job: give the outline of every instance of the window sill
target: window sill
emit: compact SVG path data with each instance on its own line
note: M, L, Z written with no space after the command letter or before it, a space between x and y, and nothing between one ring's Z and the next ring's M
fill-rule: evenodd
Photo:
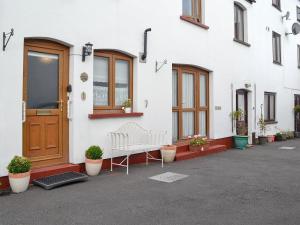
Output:
M118 118L135 117L139 117L143 116L143 113L139 112L134 112L130 113L98 113L90 114L88 115L89 119L93 120L98 119L114 118Z
M208 28L210 27L206 25L196 21L192 18L185 16L180 16L180 19L195 25L200 27L206 30L210 29Z
M239 40L235 38L232 40L234 41L245 46L250 47L252 46L248 43L240 40Z
M273 64L280 65L278 66L283 66L282 63L274 61L273 60Z
M277 121L264 121L266 125L278 124L277 123L279 122Z

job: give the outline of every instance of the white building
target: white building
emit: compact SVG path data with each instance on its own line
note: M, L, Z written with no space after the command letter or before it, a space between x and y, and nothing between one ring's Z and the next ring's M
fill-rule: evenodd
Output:
M259 133L257 123L262 109L265 118L268 122L267 129L268 133L276 133L277 129L294 130L295 126L293 108L296 94L300 94L299 46L300 42L299 35L291 34L293 24L300 21L300 0L199 0L162 0L158 1L142 0L75 0L71 1L51 0L38 1L32 0L0 0L0 24L1 32L9 33L12 27L14 32L5 49L0 51L0 177L7 175L6 165L14 155L25 155L33 160L35 166L46 166L62 163L82 163L84 159L84 151L91 145L99 145L104 148L105 158L110 154L107 134L129 121L134 121L149 129L168 131L168 143L176 139L195 134L199 134L214 139L231 137L236 133L229 114L238 107L247 110L248 134L251 142L252 132ZM133 113L125 118L119 105L128 98L133 98ZM148 41L146 62L141 62L141 55L144 51L144 31L148 28L153 29L148 32ZM83 46L89 42L93 44L93 53L82 60ZM68 94L67 87L70 83L73 91ZM244 90L238 93L238 104L236 100L237 90ZM156 61L161 68L156 72ZM290 12L289 18L283 16Z

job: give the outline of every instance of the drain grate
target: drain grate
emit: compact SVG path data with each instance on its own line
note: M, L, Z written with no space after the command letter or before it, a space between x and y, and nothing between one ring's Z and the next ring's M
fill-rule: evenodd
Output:
M88 176L84 174L76 172L67 172L61 174L50 176L34 180L33 179L33 184L43 187L43 188L48 190L56 187L61 186L68 184L82 181L86 181L88 178Z
M188 175L180 174L171 172L167 172L162 174L161 174L150 177L148 178L150 179L163 182L167 183L171 183L185 178L189 176Z
M278 149L283 150L292 150L296 148L297 147L292 147L285 146L281 147Z

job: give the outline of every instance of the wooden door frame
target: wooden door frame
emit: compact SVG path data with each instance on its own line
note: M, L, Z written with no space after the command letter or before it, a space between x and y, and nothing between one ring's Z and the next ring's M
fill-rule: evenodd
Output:
M33 161L33 167L39 167L55 165L59 164L68 163L69 161L69 122L67 114L67 105L68 97L66 89L69 83L69 48L63 45L52 41L35 39L25 39L24 43L23 64L23 95L22 99L25 100L27 95L27 87L26 82L28 78L25 71L28 71L27 54L26 54L30 48L40 49L42 53L47 53L47 50L58 51L63 55L62 61L59 62L61 67L62 78L62 90L61 90L63 102L62 125L62 152L61 157L54 157L56 158L50 157L48 158L44 157L40 159L38 158ZM25 156L25 144L26 142L25 138L26 136L25 121L22 126L23 145L22 152Z
M177 107L172 107L172 112L178 112L178 140L184 138L182 134L183 132L182 121L182 112L194 112L194 133L197 132L199 133L199 112L203 111L206 112L206 137L209 137L210 127L209 120L210 122L210 112L209 89L210 91L209 82L209 72L196 67L187 65L173 64L172 69L177 71L177 77L178 81L177 86L178 89L177 94ZM189 109L184 110L182 107L182 73L186 72L193 74L194 78L194 106L193 110ZM206 107L200 107L200 92L199 81L200 75L204 75L206 79Z
M295 132L300 132L300 131L297 131L297 113L294 113L294 128ZM298 105L297 104L296 99L298 97L300 99L300 94L294 94L294 106ZM300 100L299 102L300 105Z

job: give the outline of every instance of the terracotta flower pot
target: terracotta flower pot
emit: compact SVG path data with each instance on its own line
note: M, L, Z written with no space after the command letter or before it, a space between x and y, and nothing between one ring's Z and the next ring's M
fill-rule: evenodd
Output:
M274 136L273 135L269 135L267 136L268 140L269 143L273 142L274 138Z
M29 172L15 174L11 173L9 173L9 181L11 188L14 193L20 193L26 191L28 188L30 180L30 171L27 171Z
M94 160L90 159L87 159L86 157L85 161L85 165L86 171L89 176L96 176L100 173L103 161L103 159Z
M177 146L175 145L165 145L167 146L162 146L160 150L161 150L161 154L164 162L168 163L169 162L173 162L174 160L175 159Z

